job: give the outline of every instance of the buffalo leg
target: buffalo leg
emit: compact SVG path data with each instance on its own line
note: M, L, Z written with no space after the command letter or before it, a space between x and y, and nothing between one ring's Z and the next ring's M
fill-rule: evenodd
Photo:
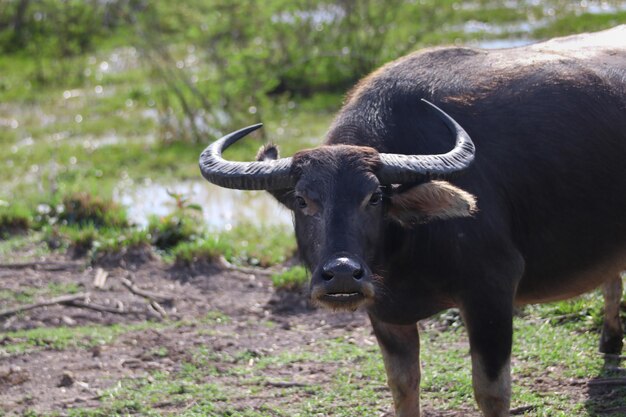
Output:
M463 306L462 313L468 330L472 363L472 380L475 398L481 411L485 417L509 417L511 390L510 358L512 343L512 304L502 301L509 297L496 297L494 302L483 299Z
M419 396L420 373L419 352L419 336L416 324L408 325L394 325L381 322L370 316L371 322L379 345L381 349L388 380L388 384L392 392L395 407L396 417L420 417Z
M622 298L623 289L621 276L618 276L604 283L602 287L605 304L604 313L604 320L599 349L602 353L618 354L621 352L623 344L623 333L620 315L620 306Z

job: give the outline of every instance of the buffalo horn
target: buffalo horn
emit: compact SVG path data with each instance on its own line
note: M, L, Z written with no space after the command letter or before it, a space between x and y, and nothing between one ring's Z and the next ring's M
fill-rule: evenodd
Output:
M228 161L222 158L222 152L238 140L262 126L262 124L257 124L240 129L231 133L210 144L200 155L199 164L203 177L210 182L223 187L246 190L270 190L290 188L295 184L290 174L291 164L291 158L282 158L275 160L244 162Z
M456 139L454 148L445 154L433 155L412 155L380 153L381 166L377 176L382 184L398 184L409 183L431 178L444 178L467 169L474 160L475 148L471 139L465 130L451 117L438 107L426 100L421 100L434 109L449 129L454 134Z

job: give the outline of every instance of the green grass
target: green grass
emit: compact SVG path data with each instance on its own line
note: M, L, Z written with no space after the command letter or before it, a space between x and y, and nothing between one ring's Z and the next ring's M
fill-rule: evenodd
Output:
M245 348L235 353L213 352L200 347L192 361L181 364L180 371L167 377L157 373L150 378L124 382L104 397L104 404L96 414L76 411L77 416L135 411L143 415L165 415L159 411L159 405L165 396L175 409L183 410L176 415L245 416L293 416L310 417L322 415L337 416L377 416L390 405L390 394L385 388L386 380L380 352L375 344L361 344L348 337L320 340L269 355L259 355ZM584 327L572 327L550 324L549 320L539 326L533 321L540 317L532 315L531 320L516 319L513 372L516 377L512 407L533 406L532 416L598 416L599 407L608 405L590 398L586 403L577 403L567 392L538 392L534 378L554 379L555 387L567 385L570 378L588 378L604 374L602 358L596 352L597 334L583 331ZM462 328L441 332L433 330L422 331L422 405L441 410L475 410L471 382L470 362L466 334ZM266 409L261 405L250 408L230 407L231 399L269 393L267 383L275 380L272 371L284 369L294 370L303 364L314 365L325 364L332 371L318 384L272 390L272 406ZM625 389L617 387L611 406L626 406ZM534 311L549 316L551 305L544 311ZM298 380L298 373L294 371L292 377ZM217 380L222 383L206 383Z
M43 233L31 231L22 235L13 235L8 239L0 239L0 259L7 263L16 262L20 262L45 257L50 255L50 249L46 243L42 241Z
M231 257L232 249L228 243L223 240L220 236L209 236L194 241L179 243L172 251L172 256L175 263L180 265L191 266L195 264L202 264L213 263L221 256Z
M183 243L191 242L201 235L203 231L201 227L198 227L198 219L185 214L181 211L177 211L165 216L152 216L149 218L148 229L152 243L159 249L164 250L170 249Z
M19 203L17 204L11 204L0 199L0 239L4 239L15 234L25 233L32 227L33 221L32 214L30 210Z
M26 353L41 349L47 349L62 350L76 348L88 348L99 345L110 343L120 335L134 331L167 326L168 324L162 323L145 322L136 324L122 325L115 324L110 326L102 325L81 326L73 327L45 327L25 330L5 332L4 336L10 339L11 343L0 347L0 357Z
M131 229L120 230L118 229L108 229L106 234L102 234L93 244L95 250L93 256L96 257L108 254L113 254L129 250L146 248L149 249L150 245L150 236L148 232L143 230Z
M249 346L234 346L232 350L212 350L203 346L194 347L173 373L154 372L148 377L122 380L102 395L100 406L94 409L72 409L71 416L123 416L129 414L152 416L176 415L187 416L288 416L315 417L321 415L350 417L356 415L367 417L378 416L392 404L381 356L373 337L366 331L333 338L322 338L305 343L279 348L273 352L258 351ZM597 352L598 331L589 331L590 321L574 320L565 323L552 320L564 311L574 311L579 302L575 301L528 308L524 317L514 319L515 337L513 356L513 407L533 407L528 415L563 417L575 415L581 417L595 417L607 415L601 410L626 406L626 387L616 387L608 397L586 396L584 385L570 386L570 380L584 381L596 377L611 377L614 372L604 368L603 358ZM471 367L465 330L461 327L441 331L429 327L421 332L421 359L422 365L421 401L424 406L438 410L476 410L471 385ZM4 354L15 354L35 349L88 348L97 344L111 343L120 334L145 329L156 324L141 323L129 326L102 326L44 329L8 333L9 338L16 340ZM207 315L196 328L199 334L212 334L214 338L229 337L231 318L215 310ZM304 385L278 388L270 384L284 380L305 381ZM268 403L255 402L240 407L241 399L266 395ZM152 356L165 357L170 353L164 347L154 347ZM321 374L301 373L298 369L318 369L325 369ZM595 293L589 296L593 305L600 296ZM243 330L242 335L258 331L252 328ZM537 377L551 385L539 385ZM161 326L176 326L176 322Z
M81 289L81 285L74 283L64 283L50 282L42 287L22 287L17 290L5 289L0 288L0 302L9 302L12 304L27 304L35 302L38 298L47 297L53 297L61 295L78 293Z
M210 263L222 256L228 261L235 264L266 267L282 263L294 255L296 248L295 238L292 231L287 228L278 226L259 226L242 224L237 226L230 230L218 233L206 232L195 239L190 241L184 241L176 246L171 251L171 256L166 256L166 259L170 259L179 264L190 266L195 263Z
M228 231L221 233L221 237L228 246L232 248L232 254L226 258L232 263L265 267L282 263L294 255L296 250L296 242L291 228L280 226L261 226L250 224L241 224Z
M274 274L271 277L272 282L273 286L277 289L292 290L296 290L301 288L307 283L309 278L309 274L307 270L302 266L295 266L282 273Z

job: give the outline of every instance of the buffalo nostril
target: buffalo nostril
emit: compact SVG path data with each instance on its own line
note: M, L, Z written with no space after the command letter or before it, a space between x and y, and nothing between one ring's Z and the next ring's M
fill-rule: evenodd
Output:
M334 274L332 271L327 270L323 270L321 274L322 278L327 281L333 280Z
M364 273L363 269L359 268L353 272L353 276L356 280L360 280L364 275Z

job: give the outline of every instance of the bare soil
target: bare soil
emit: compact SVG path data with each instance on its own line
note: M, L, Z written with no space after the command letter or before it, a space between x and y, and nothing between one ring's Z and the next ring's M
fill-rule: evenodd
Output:
M13 330L63 326L81 326L140 323L151 319L155 325L123 333L111 342L91 348L70 348L58 350L44 346L29 353L0 357L0 415L22 415L28 410L44 413L55 412L64 416L71 407L94 408L101 406L102 393L115 387L121 379L147 377L155 371L174 373L202 347L211 352L236 354L246 348L252 358L275 354L307 345L307 349L316 349L316 340L342 337L355 343L372 345L376 343L365 313L330 313L310 307L303 294L275 291L265 273L252 274L205 265L194 269L167 266L155 259L141 258L139 263L123 261L100 267L88 266L85 261L56 256L30 265L5 265L0 268L0 289L18 290L28 288L43 288L52 283L61 285L78 284L81 292L90 292L88 303L119 311L105 312L69 305L46 306L0 319L0 347L17 341L1 334ZM301 361L281 367L270 367L262 371L268 382L267 390L255 395L239 395L227 400L235 408L261 410L305 400L285 395L282 388L290 386L317 386L331 380L334 364ZM565 385L552 375L535 377L537 386L549 393L566 393L583 402L588 393L583 379ZM208 366L215 366L214 382L227 386L246 384L225 369L235 364L216 362ZM435 410L425 405L424 414L428 417L444 417L478 416L471 403L468 408L453 412ZM156 308L150 305L150 299L132 292L122 282L128 278L140 289L163 297ZM158 407L165 414L176 414L180 405L169 403L165 397ZM228 317L216 328L205 318L216 312ZM379 416L388 415L391 398L385 386L380 386L388 399L387 405L380 405ZM94 277L104 272L108 275L102 288L94 287ZM177 322L178 326L157 326L161 322ZM518 414L533 415L531 411L519 410ZM11 306L0 305L0 310Z

